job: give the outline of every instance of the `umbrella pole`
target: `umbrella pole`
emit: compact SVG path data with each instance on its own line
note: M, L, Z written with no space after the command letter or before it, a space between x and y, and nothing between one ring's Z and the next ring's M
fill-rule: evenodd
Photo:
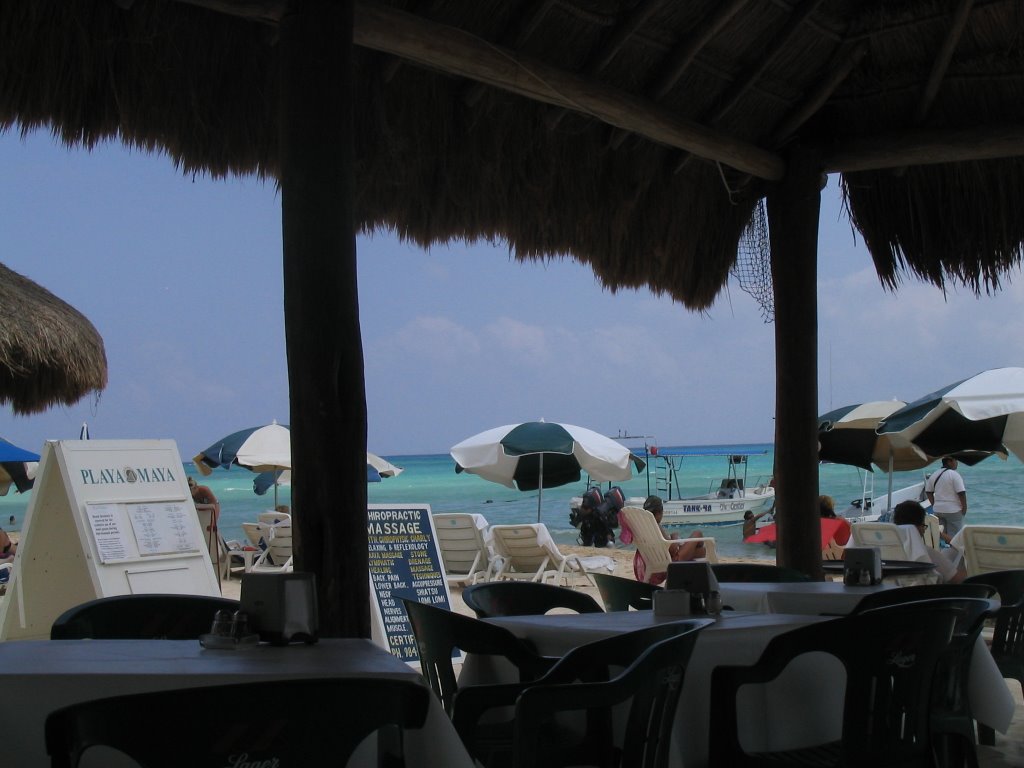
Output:
M544 453L539 453L539 474L538 497L537 522L540 523L541 521L542 496L543 492L543 459Z
M887 506L886 510L887 512L891 511L892 507L893 480L894 460L894 452L892 447L890 447L888 474L888 491Z

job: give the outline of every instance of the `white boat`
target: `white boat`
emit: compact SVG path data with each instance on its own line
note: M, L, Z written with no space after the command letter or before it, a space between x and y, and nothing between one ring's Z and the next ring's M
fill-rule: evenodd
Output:
M663 526L721 525L741 523L747 510L755 514L773 509L776 491L769 483L769 478L751 488L747 485L747 457L767 455L767 451L726 451L694 448L660 449L649 447L643 457L647 460L648 483L652 493L662 497L664 504ZM726 476L705 494L680 496L681 484L679 480L683 461L686 457L707 457L722 456L727 462ZM626 506L643 506L645 497L630 497L626 499ZM571 510L578 510L582 498L578 496L570 500Z
M847 508L837 511L837 515L844 517L851 522L876 522L894 508L898 504L907 500L919 501L927 512L931 512L931 506L924 492L924 480L899 489L875 494L871 483L866 480L861 498L852 500Z

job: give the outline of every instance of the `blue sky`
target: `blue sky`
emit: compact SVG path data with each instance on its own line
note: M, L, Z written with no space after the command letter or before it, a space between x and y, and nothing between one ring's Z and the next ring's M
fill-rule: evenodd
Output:
M587 268L568 260L518 264L503 245L453 243L424 251L382 231L358 241L360 302L367 384L370 450L381 454L440 453L471 434L502 424L537 419L575 423L612 435L622 431L654 435L662 445L771 441L775 395L773 326L763 323L755 301L732 282L710 311L699 315L647 291L605 292ZM105 339L111 383L98 398L28 417L0 414L0 436L37 451L45 439L76 438L84 420L97 438L174 438L184 460L236 429L288 419L279 197L273 184L250 178L222 180L185 176L166 158L106 144L91 151L64 149L43 130L23 139L15 132L0 134L0 261L44 286L88 316ZM909 278L894 295L881 288L866 250L841 214L837 181L833 176L824 192L819 253L819 411L863 400L916 397L986 368L1024 364L1024 298L1019 273L996 296L976 298L966 289L947 294Z

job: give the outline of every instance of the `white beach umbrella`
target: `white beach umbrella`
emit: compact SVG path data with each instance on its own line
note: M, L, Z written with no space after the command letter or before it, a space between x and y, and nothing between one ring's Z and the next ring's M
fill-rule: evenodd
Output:
M631 478L631 463L640 471L645 463L619 443L594 431L574 425L538 421L500 426L467 438L452 448L450 453L456 462L456 472L468 472L508 487L515 487L522 491L538 490L538 522L540 517L543 488L556 487L580 480L582 470L598 481L623 481Z
M911 441L928 456L938 457L968 451L983 451L1004 455L1008 449L1024 461L1024 367L1009 367L987 370L933 392L907 405L884 420L878 431L880 435L887 435Z

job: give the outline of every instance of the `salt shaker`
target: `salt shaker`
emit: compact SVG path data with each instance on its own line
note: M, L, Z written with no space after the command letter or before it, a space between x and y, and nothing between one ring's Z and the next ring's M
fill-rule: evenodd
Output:
M230 626L230 633L233 638L238 639L242 638L250 634L249 629L248 615L244 612L239 610L234 613Z
M706 611L708 615L715 616L719 616L722 611L722 599L719 591L713 589L708 596L706 602Z
M232 628L233 618L231 612L227 610L218 610L215 615L210 632L211 635L223 637L230 637L232 633Z

